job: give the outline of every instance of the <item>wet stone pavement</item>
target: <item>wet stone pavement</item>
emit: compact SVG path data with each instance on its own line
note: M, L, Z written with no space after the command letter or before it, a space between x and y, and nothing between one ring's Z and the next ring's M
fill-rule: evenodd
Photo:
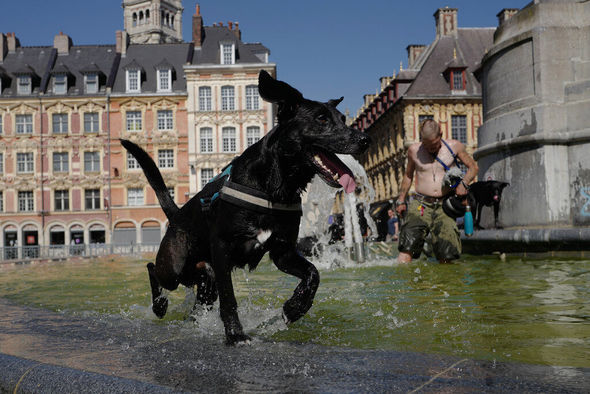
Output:
M329 392L339 393L354 392L584 392L590 392L590 369L527 365L515 363L498 363L438 355L376 350L362 350L285 342L277 343L255 338L250 346L230 347L223 345L223 337L218 333L206 336L191 329L190 324L175 324L113 316L57 313L17 305L0 297L0 392L72 392L82 388L87 392Z

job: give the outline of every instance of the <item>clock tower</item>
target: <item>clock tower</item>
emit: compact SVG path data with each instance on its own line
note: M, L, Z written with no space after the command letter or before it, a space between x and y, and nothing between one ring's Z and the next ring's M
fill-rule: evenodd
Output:
M130 43L135 44L146 44L173 43L182 42L182 15L183 9L181 0L123 0L122 6L124 11L124 28L128 35Z

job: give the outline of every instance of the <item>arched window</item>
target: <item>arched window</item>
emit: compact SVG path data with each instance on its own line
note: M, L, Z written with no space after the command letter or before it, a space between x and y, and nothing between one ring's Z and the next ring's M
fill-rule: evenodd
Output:
M163 11L161 11L161 16L160 25L164 25L165 21L165 12Z
M144 15L143 11L140 11L139 14L139 25L143 24L144 22Z
M174 16L171 16L171 22L170 27L174 27Z
M135 13L133 13L132 18L132 26L135 27L137 26L137 14Z
M149 23L150 21L150 11L148 10L147 9L145 13L146 23Z

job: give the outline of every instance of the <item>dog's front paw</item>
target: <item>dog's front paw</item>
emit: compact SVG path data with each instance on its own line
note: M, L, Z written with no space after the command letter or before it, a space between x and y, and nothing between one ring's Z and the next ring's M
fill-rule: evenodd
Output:
M251 341L251 338L247 335L242 333L243 334L230 334L226 335L226 345L231 346L239 346L250 345Z
M292 323L298 320L306 313L309 308L304 307L301 303L293 299L289 299L283 306L283 318L286 324Z

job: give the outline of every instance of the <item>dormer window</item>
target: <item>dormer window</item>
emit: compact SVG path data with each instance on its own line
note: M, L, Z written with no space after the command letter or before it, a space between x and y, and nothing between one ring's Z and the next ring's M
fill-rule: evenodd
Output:
M17 93L20 95L24 95L31 94L32 89L31 76L29 75L20 75L19 77L18 75L17 86Z
M235 46L233 42L229 42L225 43L221 43L220 53L221 55L221 64L227 65L234 64L235 64Z
M127 77L127 92L140 92L140 71L137 69L130 69L126 71Z
M456 69L451 71L451 90L456 91L464 91L465 89L465 84L464 71L459 69Z
M55 76L54 74L53 85L53 93L56 94L66 94L67 92L67 75L65 74L56 74Z
M159 69L158 72L158 91L162 91L167 92L171 91L171 70L169 69Z
M94 73L89 73L85 75L85 85L86 93L97 93L99 89L99 83L98 74Z

